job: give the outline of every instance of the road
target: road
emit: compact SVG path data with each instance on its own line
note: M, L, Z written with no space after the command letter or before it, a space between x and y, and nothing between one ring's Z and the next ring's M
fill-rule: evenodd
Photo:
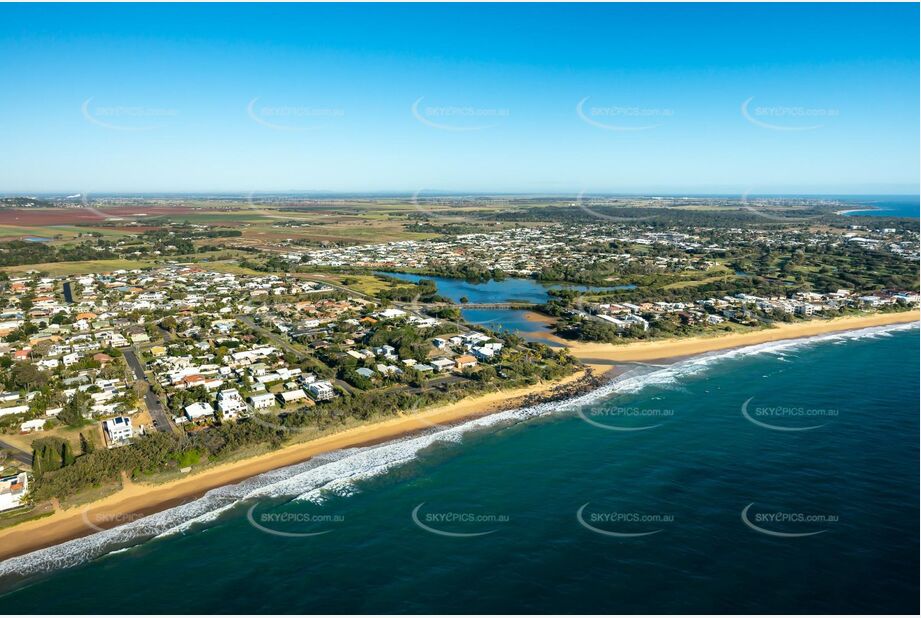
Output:
M148 383L148 387L144 397L146 406L151 417L155 428L161 431L176 431L176 430L161 402L152 387L144 371L143 365L139 360L134 350L130 348L121 348L126 361L134 373L137 380L142 380Z
M483 303L462 303L458 304L450 303L437 302L435 303L419 303L420 308L434 309L443 308L472 309L506 309L529 310L536 308L538 306L536 303L522 302Z
M257 324L253 318L249 316L240 316L237 318L248 327L264 336L273 343L284 350L299 357L306 356L306 351L296 346L285 338Z
M24 451L17 447L5 442L0 441L0 449L9 453L13 458L15 460L25 465L30 466L32 465L32 457L31 453Z
M280 348L294 355L299 358L310 358L320 365L319 359L314 358L304 349L292 343L284 337L269 330L255 323L254 319L249 316L241 316L237 318L248 327L262 335ZM354 388L344 381L337 378L331 378L330 382L340 387L350 394L354 394L356 392Z

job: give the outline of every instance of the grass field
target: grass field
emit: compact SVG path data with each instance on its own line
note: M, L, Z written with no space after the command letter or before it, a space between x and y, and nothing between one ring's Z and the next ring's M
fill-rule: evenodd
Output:
M37 226L33 225L24 226L14 225L0 225L0 239L7 240L17 240L26 237L41 237L50 239L52 244L59 244L63 242L72 242L81 234L97 233L104 237L113 238L127 236L127 232L106 228L99 228L68 225Z
M394 284L383 280L375 276L371 275L338 274L322 273L309 273L309 278L324 281L329 281L333 283L356 291L365 295L374 296L379 292L391 288Z
M115 259L111 260L100 260L65 262L58 262L12 266L4 267L0 270L10 273L21 273L33 270L46 273L51 276L62 276L79 274L104 273L119 270L126 270L147 268L155 266L157 262L149 260L134 260Z

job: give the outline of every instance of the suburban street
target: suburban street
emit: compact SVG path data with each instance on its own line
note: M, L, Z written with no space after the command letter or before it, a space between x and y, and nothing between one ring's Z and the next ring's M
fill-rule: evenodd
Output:
M144 397L146 406L156 429L162 431L174 431L176 430L162 404L158 397L151 387L150 383L144 371L144 367L138 358L134 350L130 348L122 348L126 361L131 368L135 375L136 379L144 381L148 383L148 388Z
M15 460L30 467L32 463L32 458L31 453L29 453L1 440L0 441L0 450L8 452Z

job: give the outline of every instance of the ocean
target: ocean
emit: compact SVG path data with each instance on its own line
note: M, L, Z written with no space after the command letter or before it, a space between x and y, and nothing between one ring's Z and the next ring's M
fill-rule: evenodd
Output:
M689 613L917 613L919 609L919 329L912 325L876 328L710 354L667 365L634 364L612 384L577 399L506 412L386 444L333 454L209 493L205 498L88 538L0 564L0 603L5 613Z
M921 200L918 195L869 195L865 196L840 196L841 201L854 204L854 208L869 207L871 210L855 210L848 212L846 216L874 216L919 218L921 214Z

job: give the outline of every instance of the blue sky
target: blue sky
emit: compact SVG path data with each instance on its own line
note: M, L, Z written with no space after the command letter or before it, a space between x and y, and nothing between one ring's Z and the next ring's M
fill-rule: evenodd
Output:
M682 5L239 5L4 5L0 5L0 192L148 192L375 191L719 193L917 193L919 178L918 4Z

